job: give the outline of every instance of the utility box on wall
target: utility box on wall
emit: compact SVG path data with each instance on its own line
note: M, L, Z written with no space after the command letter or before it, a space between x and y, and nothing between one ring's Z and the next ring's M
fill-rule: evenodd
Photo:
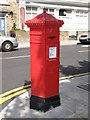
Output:
M30 26L30 47L31 71L31 93L30 104L30 108L33 109L44 111L46 111L50 109L51 107L55 107L60 105L59 86L59 67L60 51L59 32L59 27L60 27L65 23L62 21L57 19L51 15L46 13L46 11L43 12L43 13L37 16L33 19L26 21L26 24L29 28Z

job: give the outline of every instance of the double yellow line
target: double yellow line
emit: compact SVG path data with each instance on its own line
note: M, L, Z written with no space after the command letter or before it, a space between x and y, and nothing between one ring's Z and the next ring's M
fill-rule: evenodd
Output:
M18 88L16 88L14 89L6 92L0 95L0 104L2 104L7 101L10 100L10 99L15 97L30 90L31 86L31 84L29 85L22 86ZM90 72L87 72L85 73L73 75L68 76L59 78L59 80L61 80L70 79L70 78L82 76L90 74Z
M31 87L31 83L30 85L22 86L18 88L16 88L12 90L6 92L0 95L0 104L2 104L8 100L21 94L27 92Z
M59 78L59 80L70 79L71 78L78 77L86 75L89 75L90 73L90 72L85 72L87 73L84 73L72 75Z

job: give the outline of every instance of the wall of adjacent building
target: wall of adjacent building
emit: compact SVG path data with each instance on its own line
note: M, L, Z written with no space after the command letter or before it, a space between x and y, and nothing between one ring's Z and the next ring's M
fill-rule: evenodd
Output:
M17 0L6 0L8 1L4 0L7 2L0 4L0 8L2 11L2 15L3 13L3 12L7 12L6 15L5 13L3 17L5 18L5 25L6 31L6 35L9 35L10 33L10 29L11 31L14 23L15 23L17 28L19 28L19 6L17 2L15 1Z
M82 7L77 7L69 6L71 7L67 6L55 5L34 3L28 3L26 4L25 0L23 1L21 0L19 3L19 14L20 12L20 8L23 7L24 7L25 11L25 16L24 21L31 19L37 15L43 12L44 8L47 12L47 13L51 14L58 19L63 20L64 22L64 24L60 30L61 32L61 39L64 40L69 39L73 39L69 36L76 36L76 38L74 37L76 40L80 34L81 33L82 33L88 30L88 8ZM21 13L19 16L19 28L21 28L22 30L21 19ZM64 15L60 15L59 11L64 9L65 11L65 17ZM29 31L29 30L25 24L24 25L24 30Z

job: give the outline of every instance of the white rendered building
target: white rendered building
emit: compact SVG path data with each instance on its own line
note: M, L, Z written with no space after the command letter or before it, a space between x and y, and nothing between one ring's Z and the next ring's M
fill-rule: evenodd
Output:
M42 0L32 0L32 3L31 1L30 3L31 0L19 0L19 28L28 31L28 29L26 25L25 26L25 21L28 20L32 19L34 17L39 14L43 12L44 9L45 11L46 9L47 13L51 14L55 17L59 19L64 21L64 25L62 27L60 31L62 31L66 34L65 32L68 32L68 35L71 36L77 36L77 33L81 32L88 31L88 15L89 11L88 6L88 0L85 2L75 2L76 1L72 2L70 2L70 0L69 1L65 0L61 1L62 0L57 0L57 2L54 1L56 0L52 0L52 2L48 2L49 0L44 1L46 2L42 2Z

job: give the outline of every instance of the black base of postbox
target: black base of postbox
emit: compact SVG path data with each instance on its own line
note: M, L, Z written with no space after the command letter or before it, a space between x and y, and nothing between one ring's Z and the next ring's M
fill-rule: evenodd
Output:
M35 96L31 96L30 99L30 109L34 109L40 111L45 112L52 108L59 106L60 106L60 98L58 94L57 96L55 96L48 98L42 98Z

